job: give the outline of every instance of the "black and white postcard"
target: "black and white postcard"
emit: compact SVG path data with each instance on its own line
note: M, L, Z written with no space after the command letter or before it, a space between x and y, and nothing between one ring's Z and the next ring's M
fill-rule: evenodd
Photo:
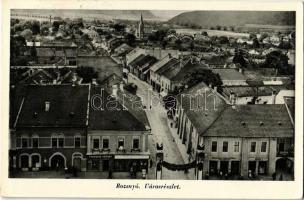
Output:
M223 1L219 2L197 1L93 1L25 1L3 1L2 29L1 104L2 164L1 188L3 196L32 197L185 198L302 198L303 121L303 8L301 2L262 2L250 3Z

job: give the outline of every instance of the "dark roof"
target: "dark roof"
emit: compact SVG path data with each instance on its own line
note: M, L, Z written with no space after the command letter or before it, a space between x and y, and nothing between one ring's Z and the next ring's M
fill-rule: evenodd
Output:
M172 58L167 62L160 68L155 72L161 75L163 75L163 73L164 73L169 70L169 71L173 69L178 65L179 65L179 60L175 58Z
M41 82L39 81L51 82L57 77L55 76L54 76L47 71L43 69L29 69L26 77L19 82L20 83L33 84L37 84Z
M204 132L207 128L211 126L212 124L226 107L228 106L223 98L221 97L205 84L202 82L190 88L186 91L182 93L177 96L177 101L183 105L181 105L188 118L196 129L199 134ZM204 100L206 96L206 101Z
M206 69L207 66L206 66L202 64L191 64L189 61L172 79L174 81L183 81L185 79L185 75L190 74L196 71L199 71L201 69Z
M110 96L109 91L102 86L92 86L91 91L91 97L98 95L103 99L103 110L94 109L92 105L90 107L89 130L105 130L128 131L146 131L147 129L145 122L146 116L144 110L137 111L129 105L128 101L125 101L129 98L124 97L125 102L123 105L126 107L123 107L121 103L120 94L115 98ZM97 99L95 103L94 101L95 106L100 106L101 104L100 100ZM143 115L137 115L141 113Z
M229 96L231 92L232 93L237 94L235 95L239 97L258 96L269 96L273 94L274 92L277 93L281 90L285 88L285 87L280 85L278 86L266 86L266 85L264 86L253 87L249 86L223 86L223 94L227 96Z
M46 42L41 43L41 47L71 47L69 48L73 47L74 48L78 46L72 41L48 41Z
M230 107L226 108L223 112L213 124L202 136L211 136L234 137L294 137L294 131L293 126L290 120L288 113L284 104L260 104L258 105L235 105L235 107Z
M222 80L245 80L247 79L246 76L241 73L235 69L225 68L214 68L216 69L211 69L214 73L219 74Z
M86 126L88 103L89 85L78 85L74 86L70 85L28 85L26 93L19 117L18 116L16 127L82 127ZM50 102L50 107L49 111L45 111L45 102Z
M137 56L133 61L128 64L131 66L136 66L136 63L145 57L145 55L143 54L141 54Z

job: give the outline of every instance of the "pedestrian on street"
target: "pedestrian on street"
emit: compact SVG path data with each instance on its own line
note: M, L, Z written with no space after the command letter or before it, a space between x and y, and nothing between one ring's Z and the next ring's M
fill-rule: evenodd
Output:
M276 180L276 174L275 171L272 175L273 180Z
M283 174L281 173L279 180L282 181L283 179Z

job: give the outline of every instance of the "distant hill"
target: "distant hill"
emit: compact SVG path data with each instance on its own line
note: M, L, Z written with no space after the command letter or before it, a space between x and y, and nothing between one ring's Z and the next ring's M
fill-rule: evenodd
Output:
M47 16L52 15L53 17L70 18L74 18L95 19L93 18L99 19L103 19L107 20L114 19L122 19L139 20L140 18L141 12L145 20L146 19L157 19L157 17L151 12L147 10L76 10L45 9L46 10L40 9L15 9L11 11L14 14L27 14L38 15Z
M190 12L185 12L178 15L174 17L168 21L169 23L182 25L183 24L192 24L207 27L219 25L222 26L241 26L247 24L256 24L279 25L295 25L295 12L275 11L192 11Z

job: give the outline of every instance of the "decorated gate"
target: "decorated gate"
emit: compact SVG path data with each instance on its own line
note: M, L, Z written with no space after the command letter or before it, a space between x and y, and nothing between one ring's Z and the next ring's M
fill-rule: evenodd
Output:
M203 167L204 151L204 147L199 145L197 148L196 157L196 158L193 162L185 164L177 164L171 163L164 161L163 156L163 144L161 144L157 143L156 148L156 179L162 179L162 167L164 167L168 169L168 170L177 171L187 171L190 169L195 168L195 174L196 180L202 180L203 178Z

